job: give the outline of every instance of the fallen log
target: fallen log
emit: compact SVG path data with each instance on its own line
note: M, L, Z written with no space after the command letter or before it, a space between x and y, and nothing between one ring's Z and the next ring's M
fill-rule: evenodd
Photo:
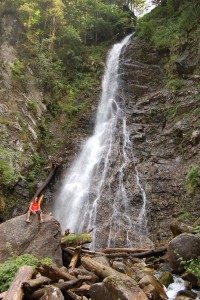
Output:
M71 280L66 282L52 284L51 286L54 286L58 288L62 291L66 291L73 288L81 286L84 280L82 279L73 279L75 280ZM46 287L40 289L29 295L28 295L27 299L34 300L40 299L46 292L47 290L50 286L46 286Z
M109 276L118 276L119 278L128 279L126 278L129 277L124 274L119 272L108 266L106 266L102 264L95 261L88 257L82 257L81 261L83 266L84 267L88 270L95 273L99 278L103 279Z
M77 268L73 270L70 274L75 276L75 277L84 279L86 283L87 282L91 283L95 283L99 282L99 280L98 276L97 276L92 272L86 271L88 270L82 269Z
M75 288L71 289L72 292L78 295L83 296L89 297L90 295L89 293L90 285L86 284L82 285L81 287L77 288Z
M0 293L0 299L3 299L6 295L7 291Z
M76 248L70 263L69 266L69 271L73 270L75 268L79 258L80 257L81 249L82 246L80 246Z
M118 253L112 253L106 254L104 255L108 258L130 258L131 257L129 253L120 252Z
M91 243L92 241L92 236L88 233L76 234L70 233L72 234L65 235L62 237L61 242L61 247L64 248L72 246L76 247L87 243Z
M106 255L102 252L98 252L89 250L82 248L81 251L81 253L86 254L88 254L92 256L102 256ZM61 250L65 250L64 251L68 249L68 250L73 251L75 251L76 248L74 247L68 247Z
M85 283L90 284L91 284L99 282L99 278L94 274L93 276L91 275L78 275L78 279L83 279Z
M30 279L33 273L33 271L32 267L28 266L21 266L18 271L5 296L3 299L4 300L12 300L12 299L16 300L20 300L23 298L24 294L22 287L23 282L24 282Z
M87 300L89 299L84 296L82 297L81 295L81 297L77 295L71 291L67 291L67 294L72 298L70 299L77 300Z
M60 279L64 279L66 281L75 279L74 278L74 276L70 275L65 269L65 271L61 269L54 265L50 265L40 262L37 264L36 271L37 271L42 275L47 277L53 280L54 281L58 281Z
M40 276L40 277L35 279L31 279L27 281L22 284L23 290L26 292L24 293L28 293L32 292L36 289L40 287L41 287L41 285L49 284L53 281L51 279L44 276Z
M121 252L132 253L138 253L143 252L150 251L153 249L141 248L105 248L107 249L103 249L103 253L114 253L118 252L123 253Z
M136 258L143 258L150 257L156 255L162 255L167 251L167 247L165 246L162 247L148 251L144 252L131 254L130 257L131 259L131 257Z

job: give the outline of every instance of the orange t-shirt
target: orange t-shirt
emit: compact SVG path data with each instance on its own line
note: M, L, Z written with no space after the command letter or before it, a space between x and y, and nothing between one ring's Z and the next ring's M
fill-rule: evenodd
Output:
M32 202L30 208L32 211L36 211L39 210L39 203L37 202Z

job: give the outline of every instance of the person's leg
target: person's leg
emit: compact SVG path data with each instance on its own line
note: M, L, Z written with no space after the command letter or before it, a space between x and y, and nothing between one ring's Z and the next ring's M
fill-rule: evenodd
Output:
M36 214L40 216L40 222L43 223L44 222L43 218L43 214L41 210L40 210L35 213L38 213Z
M30 223L30 210L28 210L26 222Z
M43 214L41 210L40 217L40 222L43 223L44 222L43 218Z

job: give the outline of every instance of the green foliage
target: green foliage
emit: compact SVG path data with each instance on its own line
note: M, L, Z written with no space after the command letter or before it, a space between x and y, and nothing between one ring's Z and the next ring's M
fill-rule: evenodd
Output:
M14 256L9 259L5 262L1 264L0 265L0 290L1 292L6 291L9 287L15 276L20 266L26 266L24 265L30 266L34 267L32 268L34 269L39 260L32 255L30 254L25 254L18 256ZM52 262L53 261L49 258L46 258L42 260L43 262L51 264Z
M195 233L199 238L200 236L200 225L196 225L198 226L195 226Z
M19 79L24 79L25 77L24 72L25 68L23 62L21 61L17 58L16 58L13 64L9 64L9 67L12 71L13 77Z
M165 5L159 5L148 14L141 18L138 23L136 29L136 34L140 37L145 39L153 44L160 49L168 49L173 46L176 41L186 37L191 30L191 29L198 28L199 17L200 11L200 6L197 0L189 1L183 1L182 5L178 6L175 1L167 0ZM194 34L197 39L198 35L198 30L196 30Z
M35 116L37 116L38 112L38 105L36 100L29 100L28 105L28 107Z
M20 172L18 167L16 166L19 164L20 158L19 153L13 151L9 149L4 149L0 148L0 184L4 186L8 186L13 184L17 181L20 176Z
M178 79L173 79L169 81L168 80L167 86L169 89L176 90L181 88L184 84L182 80Z
M196 108L193 113L195 114L193 115L200 116L200 108Z
M178 218L179 221L184 221L191 218L191 214L189 212L185 212L181 214Z
M200 255L198 258L194 259L186 260L188 261L183 260L183 258L179 257L178 259L183 266L184 266L186 272L188 272L194 274L199 280L200 278Z
M200 184L199 168L199 164L197 165L193 165L190 169L186 177L186 188L187 192L191 194L192 195L194 195L196 191L197 186Z
M31 182L33 181L41 175L41 168L45 161L39 154L40 153L37 153L33 154L32 158L33 166L31 171L28 176L27 180Z

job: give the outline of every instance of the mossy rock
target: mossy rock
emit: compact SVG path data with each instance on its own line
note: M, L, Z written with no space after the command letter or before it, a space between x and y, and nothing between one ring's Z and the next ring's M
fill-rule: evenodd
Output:
M173 276L172 274L168 272L164 272L159 280L161 284L162 284L166 287L168 287L172 282L173 284L174 279L173 281Z
M61 242L62 247L75 247L79 245L81 245L87 243L91 243L92 241L92 236L88 233L83 233L81 234L70 234L62 237Z

